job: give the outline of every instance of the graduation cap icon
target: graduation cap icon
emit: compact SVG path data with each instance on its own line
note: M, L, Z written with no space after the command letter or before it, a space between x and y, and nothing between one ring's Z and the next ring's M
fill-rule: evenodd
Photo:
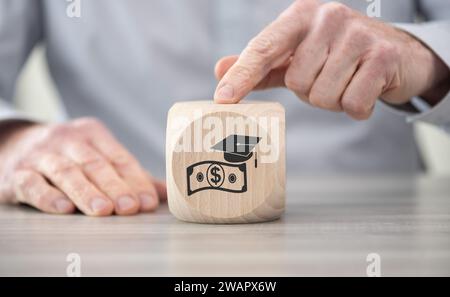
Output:
M234 163L239 163L244 162L250 159L253 155L253 150L261 139L261 137L238 135L233 134L228 136L213 146L212 149L224 152L224 159L229 162ZM255 168L257 167L257 163L256 152L255 153Z

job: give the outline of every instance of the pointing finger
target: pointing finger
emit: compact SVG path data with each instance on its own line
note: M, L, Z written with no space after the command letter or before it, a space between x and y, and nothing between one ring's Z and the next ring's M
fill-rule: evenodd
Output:
M285 64L278 68L272 70L255 86L254 90L261 90L270 88L281 87L285 87L285 78L286 72L290 62L290 59L288 59ZM215 74L216 78L220 80L225 74L233 65L237 60L239 56L233 55L235 56L226 56L219 60L216 64L215 70Z
M295 2L272 23L253 39L249 43L243 51L236 62L226 73L218 84L214 97L215 101L219 103L237 103L251 91L270 71L283 65L292 54L297 46L303 38L307 30L311 12L319 3L314 0L306 0Z

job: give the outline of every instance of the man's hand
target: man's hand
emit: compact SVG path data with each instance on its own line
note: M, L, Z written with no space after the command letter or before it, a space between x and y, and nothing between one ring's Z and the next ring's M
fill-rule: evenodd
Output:
M411 97L421 95L433 104L444 96L449 89L450 73L448 67L430 50L420 42L408 34L389 25L367 17L339 3L334 2L323 4L316 0L297 0L272 23L250 42L240 55L222 58L216 65L216 75L220 80L214 97L217 103L237 103L252 90L283 86L288 88L305 101L314 106L334 111L344 111L354 119L367 119L371 115L377 98L381 98L390 104L402 104L408 102Z
M3 129L0 135L0 202L19 202L28 204L48 213L72 213L77 208L85 214L95 216L101 216L114 214L127 215L153 210L159 205L159 199L165 199L166 192L165 185L151 177L139 164L137 160L125 149L101 123L94 119L86 118L59 125L49 125L11 124Z

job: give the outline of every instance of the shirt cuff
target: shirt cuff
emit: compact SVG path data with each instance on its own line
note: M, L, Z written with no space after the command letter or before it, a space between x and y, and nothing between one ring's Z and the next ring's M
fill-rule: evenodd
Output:
M440 22L429 22L421 24L395 24L393 25L407 32L425 44L450 68L450 21L442 21ZM413 122L420 121L432 124L443 128L448 132L450 132L450 91L439 103L432 107L422 99L418 97L414 98L407 104L400 106L394 106L389 104L385 104L390 109L403 114L407 116L407 122Z
M42 123L42 120L40 120L23 112L21 112L11 107L10 105L0 98L0 125L3 123L11 121L21 121L38 123Z

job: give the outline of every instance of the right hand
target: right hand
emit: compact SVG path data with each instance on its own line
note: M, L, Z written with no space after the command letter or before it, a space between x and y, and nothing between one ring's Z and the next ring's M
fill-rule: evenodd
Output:
M77 208L86 215L103 216L113 214L126 215L155 210L159 203L159 199L165 199L166 195L165 184L153 178L142 168L138 162L113 136L97 119L83 118L64 124L51 125L37 124L20 124L15 127L9 127L0 133L0 202L24 203L48 213L72 213Z
M377 98L393 105L403 105L416 96L420 96L433 106L442 100L450 89L450 72L448 66L430 49L418 39L394 26L372 18L338 2L324 2L316 0L297 0L274 21L253 38L239 56L224 57L216 65L216 76L220 79L215 95L215 102L220 103L238 103L253 89L265 89L275 87L286 87L295 93L299 98L316 107L337 112L345 112L351 117L358 120L366 120L372 115Z

